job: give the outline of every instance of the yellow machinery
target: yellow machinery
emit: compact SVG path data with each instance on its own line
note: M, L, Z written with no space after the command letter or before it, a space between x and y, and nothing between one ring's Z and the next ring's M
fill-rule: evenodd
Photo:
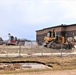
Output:
M50 31L46 34L48 35L44 37L44 42L45 40L44 46L49 47L47 48L60 49L61 47L67 49L72 49L73 48L73 44L71 39L70 38L68 42L66 39L67 43L65 43L65 38L63 36L59 35L58 36L54 30L52 31Z
M46 34L48 35L44 37L45 42L47 43L53 40L56 40L56 38L58 42L64 43L64 41L65 41L63 36L59 36L55 34L57 33L53 31L53 32L50 31Z
M44 37L45 45L43 46L49 47L53 47L54 45L54 49L56 47L57 49L58 45L60 48L61 42L63 45L65 41L63 36L58 36L54 30L52 32L50 31L46 34L48 35Z

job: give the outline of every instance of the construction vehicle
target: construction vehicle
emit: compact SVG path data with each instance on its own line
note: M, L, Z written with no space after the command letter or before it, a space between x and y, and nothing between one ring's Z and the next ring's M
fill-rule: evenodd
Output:
M53 30L53 31L48 31L47 36L44 37L44 42L45 40L44 46L50 48L57 49L66 48L72 48L72 42L71 44L69 40L67 44L65 42L65 38L63 36L59 35L58 36L54 29ZM71 47L69 47L69 46L70 46Z
M9 38L6 42L6 45L17 45L17 37L11 36L9 33Z

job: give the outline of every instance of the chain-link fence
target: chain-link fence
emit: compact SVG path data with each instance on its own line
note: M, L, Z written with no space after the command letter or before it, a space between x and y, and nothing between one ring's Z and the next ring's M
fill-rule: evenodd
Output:
M44 47L42 46L34 45L31 43L33 42L29 43L29 45L21 46L22 45L17 46L13 46L9 45L11 46L1 45L0 48L0 57L16 57L20 56L24 57L29 56L56 56L54 55L61 56L71 55L74 54L75 56L76 52L75 53L76 49L75 48L71 50L67 50L60 48L62 49L53 49Z

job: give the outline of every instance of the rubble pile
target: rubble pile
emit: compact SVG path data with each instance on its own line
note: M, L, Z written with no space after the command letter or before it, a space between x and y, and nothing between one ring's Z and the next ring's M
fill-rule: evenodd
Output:
M13 70L20 69L20 64L18 63L12 64L14 63L0 63L0 70Z

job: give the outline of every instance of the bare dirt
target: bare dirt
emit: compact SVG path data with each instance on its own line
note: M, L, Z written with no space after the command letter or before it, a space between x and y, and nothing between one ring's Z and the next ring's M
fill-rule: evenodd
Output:
M9 58L11 57L7 58L8 57L4 58L0 58L0 63L1 61L0 66L0 73L1 73L1 71L2 69L6 71L15 71L17 67L18 69L20 65L18 64L17 64L12 65L14 64L9 65L11 64L8 65L3 63L2 65L2 62L6 62L19 61L37 61L45 63L46 65L50 65L53 66L53 70L55 71L49 70L51 71L46 71L32 72L22 72L24 73L20 72L22 73L18 72L19 73L14 72L11 74L8 75L76 75L76 60L76 55L72 55L74 56L70 56L60 57L59 56L57 57L58 56L54 57L49 56L47 57L32 57L18 58ZM27 54L34 53L38 53L42 52L46 53L61 52L61 50L54 50L49 48L39 47L33 47L35 48L31 47L33 48L29 47L26 47L22 46L21 49L21 53L26 53ZM0 54L6 54L7 52L10 53L18 53L19 49L20 49L19 46L3 46L1 47L0 45ZM62 52L71 52L75 51L76 53L76 49L74 50L62 50ZM9 73L5 73L1 74L0 75L4 75L8 74ZM75 70L67 70L69 69L75 69Z
M18 73L8 74L11 75L76 75L76 70L63 70L59 71L47 71L43 72L45 71L41 72L34 72L26 73L28 72L22 73ZM7 75L5 74L0 74L1 75Z
M56 49L46 48L42 46L36 46L32 47L28 46L20 46L22 47L18 46L7 46L4 45L0 46L0 54L14 53L19 53L20 48L21 49L21 53L25 54L23 53L28 54L32 53L30 54L35 53L42 53L40 52L47 53L54 53L61 52L61 49L57 49L56 51ZM76 49L68 50L64 50L63 48L62 52L67 52L65 53L69 52L73 52L76 51Z

